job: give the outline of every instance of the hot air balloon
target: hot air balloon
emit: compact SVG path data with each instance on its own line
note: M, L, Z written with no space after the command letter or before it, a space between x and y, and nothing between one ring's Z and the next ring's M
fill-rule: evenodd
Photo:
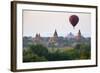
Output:
M76 25L79 21L79 17L76 15L71 15L69 19L69 20L73 27L77 26Z

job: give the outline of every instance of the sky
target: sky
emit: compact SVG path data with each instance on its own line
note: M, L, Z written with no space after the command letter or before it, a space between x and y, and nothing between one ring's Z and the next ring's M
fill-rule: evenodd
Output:
M78 35L77 34L80 29L82 35L85 37L90 37L91 35L91 14L89 13L85 13L69 12L65 11L67 12L62 12L46 11L36 11L28 10L24 10L23 13L23 36L30 36L35 37L36 33L40 33L40 35L44 37L48 37L53 36L55 30L57 31L58 35L59 36L61 36L66 37L71 31L74 35ZM79 17L79 21L75 27L74 29L71 23L70 24L69 17L72 15L77 15Z

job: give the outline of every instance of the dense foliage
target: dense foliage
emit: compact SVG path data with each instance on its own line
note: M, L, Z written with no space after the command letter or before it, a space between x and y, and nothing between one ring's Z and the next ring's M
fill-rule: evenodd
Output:
M68 49L67 51L67 48L63 49L64 48L58 49L60 48L56 48L56 50L52 52L48 50L52 48L47 48L44 46L40 44L35 45L33 44L34 45L29 45L29 48L25 50L24 48L23 55L23 62L32 62L47 61L53 61L68 60L73 60L86 59L90 59L91 55L91 51L90 47L91 49L90 44L78 44L74 47L72 49ZM55 48L56 47L53 48L52 46L53 51ZM63 50L65 51L62 51Z

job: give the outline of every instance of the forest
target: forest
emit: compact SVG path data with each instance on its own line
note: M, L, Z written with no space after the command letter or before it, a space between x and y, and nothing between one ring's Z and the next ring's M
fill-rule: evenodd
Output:
M28 49L24 50L26 49L23 49L23 62L35 62L50 61L57 61L72 60L79 60L90 59L91 57L91 48L90 44L84 44L86 43L82 44L78 44L74 47L66 48L68 47L64 48L59 48L51 47L53 48L48 48L40 44L33 44L29 45Z

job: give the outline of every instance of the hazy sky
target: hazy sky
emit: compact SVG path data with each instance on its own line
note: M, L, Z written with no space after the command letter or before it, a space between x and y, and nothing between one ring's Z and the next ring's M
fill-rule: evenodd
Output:
M33 37L37 34L35 33L40 33L41 35L41 36L45 37L49 36L53 36L53 34L56 28L57 31L59 36L64 36L64 37L68 35L68 33L72 32L74 35L77 35L78 30L80 29L80 30L82 34L82 35L86 37L91 36L91 14L89 13L80 13L74 12L76 13L66 12L68 11L64 12L59 12L43 11L34 11L24 10L23 13L23 36L31 36ZM69 17L72 15L77 15L79 17L79 21L75 28L72 28L74 27L70 24L69 19Z

